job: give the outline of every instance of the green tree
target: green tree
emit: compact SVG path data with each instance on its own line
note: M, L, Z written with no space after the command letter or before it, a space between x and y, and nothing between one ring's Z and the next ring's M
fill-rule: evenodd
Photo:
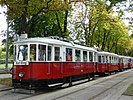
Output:
M46 0L44 1L40 0L42 1L34 0L18 0L20 1L12 0L13 1L6 0L2 0L0 1L1 5L6 5L8 9L8 13L7 11L8 17L11 21L11 25L14 25L13 29L18 29L16 30L15 31L20 34L24 33L28 33L30 29L31 26L33 28L31 24L32 24L39 19L40 19L40 16L46 16L46 18L48 18L47 14L52 15L48 13L55 12L56 12L56 18L59 30L61 31L60 33L64 36L67 31L67 25L68 9L70 8L69 5L70 7L70 2L67 1L69 0L63 0L65 1L59 0ZM62 13L61 15L64 14L63 23L63 27L61 22L58 21L60 21L58 16L61 16L57 14ZM46 21L46 20L47 19L43 20ZM52 23L54 24L53 21ZM41 22L40 24L42 24Z
M125 54L125 49L126 51L129 47L130 49L130 38L128 34L128 30L127 28L122 21L119 16L116 16L112 9L108 10L108 5L106 5L106 3L99 4L99 3L93 1L91 2L85 3L85 6L81 8L84 8L83 11L78 13L77 16L78 14L77 20L76 17L74 23L75 29L74 27L73 31L75 34L77 39L85 39L86 43L88 46L92 46L96 45L101 48L101 50L112 52L120 54ZM119 49L120 48L122 49Z

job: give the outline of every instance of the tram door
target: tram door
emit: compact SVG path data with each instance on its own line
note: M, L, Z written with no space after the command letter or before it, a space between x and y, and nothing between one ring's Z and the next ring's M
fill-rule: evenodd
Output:
M63 72L62 66L63 68L61 60L62 59L61 56L61 48L56 46L54 48L54 60L52 68L54 69L52 69L53 73L52 76L53 74L53 78L62 78L62 70Z

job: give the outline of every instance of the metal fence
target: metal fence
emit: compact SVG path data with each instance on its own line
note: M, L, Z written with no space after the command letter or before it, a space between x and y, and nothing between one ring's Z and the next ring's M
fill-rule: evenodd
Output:
M0 59L0 64L5 64L6 63L6 59ZM13 59L8 59L8 63L13 63Z

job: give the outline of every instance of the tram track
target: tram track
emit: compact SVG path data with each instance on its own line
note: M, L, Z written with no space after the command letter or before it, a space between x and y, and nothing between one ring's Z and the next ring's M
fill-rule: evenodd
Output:
M41 92L43 93L38 93L35 95L33 95L33 97L41 95L44 95L42 94L47 95L45 94L50 95L55 94L56 96L53 98L49 100L57 100L64 97L71 95L75 93L86 89L86 88L90 88L94 86L94 85L98 85L107 81L115 77L116 78L117 78L122 75L130 71L131 70L125 71L121 73L112 75L111 76L103 77L99 77L101 78L97 77L99 81L89 81L93 83L94 84L89 85L84 85L85 84L89 84L86 82L83 84L76 84L70 87L66 87L60 88L56 90L50 91L44 93L44 91ZM119 84L127 78L129 76L126 76L126 77L117 83L101 92L91 97L89 100L93 99L99 95L114 87L114 86ZM74 90L71 92L69 91L68 93L60 94L62 90L63 92L65 90L66 91L71 89L69 88L74 88L75 87L80 87L78 89ZM53 92L58 92L59 95L57 96L56 93ZM85 86L83 87L82 88L83 85ZM27 100L29 100L28 98ZM46 97L47 99L47 96Z
M73 95L71 94L78 92L87 88L89 88L95 85L97 85L111 79L112 78L114 78L113 77L109 78L100 82L94 84L88 87L85 87L83 88L69 93L56 98L50 100L57 100L63 97L65 97L69 95ZM117 85L127 78L128 77L125 78L119 82L110 87L105 90L90 98L88 99L90 100L94 99L94 98L103 93L107 91L107 90L112 88L116 85ZM121 75L125 74L125 72L123 73L117 74L116 73L114 77L118 77ZM99 77L97 78L101 78L103 77ZM108 75L107 77L109 77ZM105 78L104 76L103 78Z
M121 73L115 74L110 76L102 77L95 77L97 78L95 79L100 81L94 81L96 80L92 81L88 82L87 81L79 83L77 83L70 87L66 86L68 87L63 87L56 89L50 89L44 90L46 89L36 90L35 93L31 93L29 92L25 93L25 90L21 91L22 90L18 90L18 93L17 91L15 92L12 91L12 87L1 91L0 90L0 94L4 95L1 95L0 96L0 98L4 97L3 96L5 97L5 95L8 95L10 99L8 100L17 100L15 99L11 99L10 96L15 95L15 96L20 95L19 99L22 100L33 98L40 95L49 95L58 93L60 95L54 96L56 97L49 100L57 100L64 97L71 95L75 93L83 90L87 88L91 88L92 86L97 85L101 83L103 83L115 77L117 78L118 77L133 70L133 69L130 70L128 70ZM120 84L123 80L124 80L129 76L126 76L126 77L117 83L101 92L91 97L89 100L95 99L95 96L96 98L99 94L100 95L110 89L114 87L113 86ZM60 94L61 92L62 91L69 91L69 92L64 94ZM71 87L73 91L72 92L68 90L71 90ZM5 91L6 93L7 91L7 94L3 94ZM1 100L5 100L3 99L1 99ZM76 88L77 87L79 88ZM77 89L74 89L75 88Z

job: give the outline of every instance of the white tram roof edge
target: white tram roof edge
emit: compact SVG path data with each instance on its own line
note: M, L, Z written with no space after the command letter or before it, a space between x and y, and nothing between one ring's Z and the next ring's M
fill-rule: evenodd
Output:
M14 44L22 44L35 43L43 43L41 44L45 43L43 44L48 44L60 46L64 46L71 47L79 49L89 50L92 51L97 52L97 50L91 47L88 47L76 44L69 42L59 40L55 39L51 39L46 37L39 37L35 38L29 38L21 40L14 42Z
M119 55L120 58L125 58L129 59L133 57L127 56Z
M117 54L108 52L103 51L99 51L101 52L98 52L98 54L102 55L106 55L115 56L119 56Z

